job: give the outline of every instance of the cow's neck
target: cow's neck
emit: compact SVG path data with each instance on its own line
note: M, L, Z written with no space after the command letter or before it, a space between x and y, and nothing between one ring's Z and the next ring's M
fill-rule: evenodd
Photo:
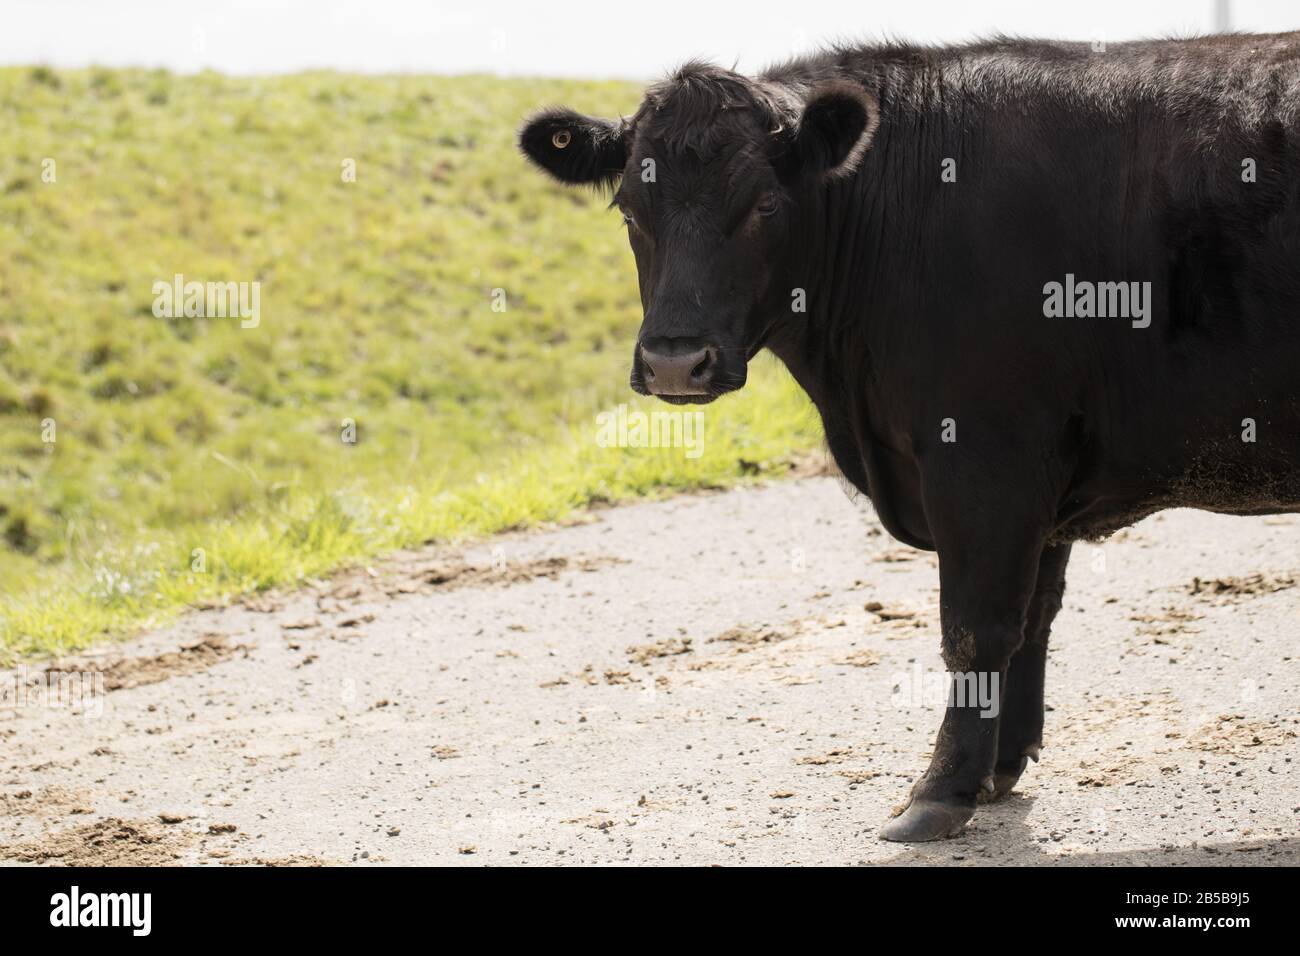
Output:
M820 415L828 447L840 471L861 493L871 495L864 463L866 450L864 446L865 434L860 425L862 418L861 393L851 381L846 380L844 369L832 359L824 339L820 338L817 324L811 322L803 324L788 323L774 331L768 346L809 396Z
M896 277L875 274L883 243L891 241L884 228L884 212L877 200L879 186L870 182L880 174L878 168L861 171L853 182L816 190L802 199L809 213L796 226L790 262L772 297L771 308L779 316L767 344L813 401L821 416L828 445L841 471L863 494L870 494L866 462L871 459L873 441L870 414L873 388L876 384L875 365L890 340L890 330L878 327L882 314L889 314L887 289L897 281ZM803 289L806 312L792 312L790 305L795 289Z

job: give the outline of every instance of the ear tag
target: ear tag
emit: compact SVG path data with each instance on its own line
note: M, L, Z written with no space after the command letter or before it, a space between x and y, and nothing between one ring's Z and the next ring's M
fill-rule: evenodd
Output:
M572 137L570 130L559 130L554 133L551 139L553 146L558 149L564 149L570 144Z

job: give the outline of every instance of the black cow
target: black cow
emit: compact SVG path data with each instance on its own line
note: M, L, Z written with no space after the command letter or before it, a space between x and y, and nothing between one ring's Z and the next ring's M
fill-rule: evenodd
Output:
M1184 507L1252 515L1300 511L1300 34L1223 36L1109 46L1001 39L956 47L892 45L839 48L777 67L753 78L694 62L650 90L632 119L609 121L555 109L532 118L519 137L525 155L559 181L609 186L626 220L645 311L630 374L633 389L674 403L705 402L744 385L747 361L764 346L780 357L817 406L835 462L898 540L939 554L944 661L955 682L929 768L881 836L914 842L951 835L971 819L978 800L1007 794L1041 746L1045 658L1072 541L1102 537L1163 508ZM970 675L999 680L1000 708L983 708L955 692Z

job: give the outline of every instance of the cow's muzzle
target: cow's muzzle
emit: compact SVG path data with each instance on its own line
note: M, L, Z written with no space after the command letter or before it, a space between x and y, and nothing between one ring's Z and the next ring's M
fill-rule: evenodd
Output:
M718 351L716 347L698 338L668 338L658 337L645 339L639 344L638 353L642 381L648 393L656 396L701 397L710 396L718 364Z
M706 404L724 394L744 387L747 375L745 356L740 349L727 347L716 338L647 336L638 341L634 353L630 382L633 390L644 395L652 395L669 404Z

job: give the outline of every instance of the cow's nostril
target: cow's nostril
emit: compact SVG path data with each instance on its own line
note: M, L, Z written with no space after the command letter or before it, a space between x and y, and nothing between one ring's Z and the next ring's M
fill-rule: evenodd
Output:
M714 359L714 354L711 348L705 351L703 359L691 369L691 377L695 379L702 378L708 371L711 367Z

